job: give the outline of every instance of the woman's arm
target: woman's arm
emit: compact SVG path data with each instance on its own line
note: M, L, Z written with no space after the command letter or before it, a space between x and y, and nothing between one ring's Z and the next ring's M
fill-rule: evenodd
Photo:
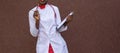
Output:
M56 6L55 8L56 16L56 20L58 26L61 22L61 19L59 10ZM67 25L63 25L60 29L56 29L60 32L62 32L67 30Z
M33 18L34 11L30 10L32 11L29 11L29 20L30 32L33 37L37 37L38 33L38 29L36 27L36 21L34 17Z

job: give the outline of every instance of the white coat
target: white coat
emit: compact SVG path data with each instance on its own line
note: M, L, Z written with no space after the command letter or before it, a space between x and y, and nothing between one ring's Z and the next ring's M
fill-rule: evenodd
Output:
M39 29L40 30L36 29L35 24L35 20L33 16L35 9L36 11L37 6L30 10L29 13L29 18L30 32L31 33L33 37L38 37L37 42L36 49L36 53L48 53L49 45L50 44L51 44L53 49L54 53L68 53L68 51L66 43L62 37L60 33L61 32L67 30L67 26L63 26L58 30L56 29L57 25L59 25L61 23L61 19L60 15L59 10L56 6L52 5L51 6L48 4L47 3L45 9L42 9L38 8L38 9L40 16ZM56 13L56 17L55 19L55 15Z

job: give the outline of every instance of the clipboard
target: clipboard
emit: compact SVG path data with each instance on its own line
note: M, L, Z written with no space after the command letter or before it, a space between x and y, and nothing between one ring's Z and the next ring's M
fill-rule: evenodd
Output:
M57 27L58 31L60 29L67 20L67 17L73 15L74 13L75 12L71 12L70 14L69 12L69 15L65 17L65 18Z

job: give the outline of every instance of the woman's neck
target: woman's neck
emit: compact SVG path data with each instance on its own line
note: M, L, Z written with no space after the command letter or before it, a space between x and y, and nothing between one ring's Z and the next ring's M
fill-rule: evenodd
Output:
M46 4L42 4L42 5L39 4L40 9L44 9L45 8L47 3Z

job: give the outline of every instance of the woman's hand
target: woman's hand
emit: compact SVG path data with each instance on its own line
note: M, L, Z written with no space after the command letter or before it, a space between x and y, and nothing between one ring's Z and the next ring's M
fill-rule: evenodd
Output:
M37 29L39 29L39 25L40 15L37 9L35 12L34 10L34 15L33 16L35 19L36 23L35 24Z
M69 15L68 17L67 15L67 20L64 24L65 26L70 22L73 20L73 15Z
M68 23L72 21L73 19L73 15L70 15L67 17L67 21L65 22L69 22Z
M40 16L40 15L37 9L36 12L35 10L33 16L37 22L38 20L39 22Z

